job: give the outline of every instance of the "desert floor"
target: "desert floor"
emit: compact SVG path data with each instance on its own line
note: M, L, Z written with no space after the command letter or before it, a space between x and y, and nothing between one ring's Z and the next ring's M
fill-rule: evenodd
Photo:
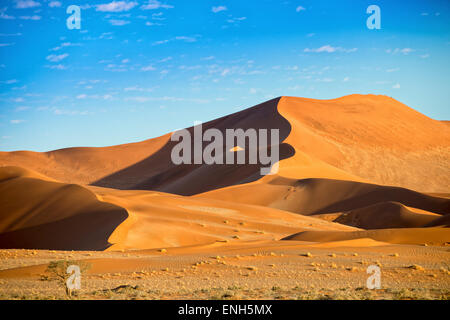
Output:
M63 260L86 261L92 266L82 277L82 288L74 292L73 299L364 299L450 299L450 247L407 245L361 246L360 243L341 242L313 245L298 241L256 241L237 244L220 243L182 248L119 252L24 250L0 250L0 299L67 299L64 287L56 281L47 278L45 270L50 261ZM373 263L381 267L381 289L368 290L365 283L370 275L366 273L367 267Z

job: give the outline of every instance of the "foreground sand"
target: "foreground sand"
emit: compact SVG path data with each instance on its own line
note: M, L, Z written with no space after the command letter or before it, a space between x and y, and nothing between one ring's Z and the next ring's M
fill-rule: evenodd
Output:
M450 246L440 247L409 245L390 245L368 240L313 244L296 241L259 241L236 244L215 243L208 245L161 250L151 250L116 252L78 252L35 250L0 250L0 299L66 299L65 291L56 281L45 280L45 267L51 261L64 259L88 261L93 266L82 278L82 289L76 293L74 299L446 299L450 299ZM381 267L381 289L372 290L366 289L367 267L375 263Z

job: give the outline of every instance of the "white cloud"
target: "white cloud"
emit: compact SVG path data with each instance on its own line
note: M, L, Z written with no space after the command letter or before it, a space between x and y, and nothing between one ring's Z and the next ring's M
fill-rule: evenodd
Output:
M304 52L318 53L325 52L330 53L339 52L343 52L347 53L354 52L358 50L357 48L352 48L348 49L340 47L334 47L330 45L324 45L324 46L314 49L306 48L305 47Z
M61 45L54 48L50 49L52 51L57 51L63 48L64 47L81 46L81 44L79 43L63 42L65 43L61 43Z
M149 101L151 99L148 97L144 97L138 96L136 97L129 97L124 100L129 101L133 101L137 102L142 103Z
M57 64L59 65L46 65L45 67L49 68L50 69L59 70L63 70L67 69L67 67L61 64Z
M0 33L0 36L20 36L23 34L21 33L8 33L10 34L6 33Z
M36 21L41 19L42 17L38 15L34 15L32 16L20 16L19 18L23 20L32 20Z
M235 23L241 21L243 21L247 19L246 17L238 17L236 18L232 18L227 20L228 23Z
M154 22L147 21L145 24L145 25L150 26L160 26L163 24L158 23L154 23Z
M414 49L410 48L396 48L394 49L388 49L387 48L386 53L390 53L395 54L401 53L405 55L409 55L408 54L415 51Z
M13 16L8 15L5 13L3 12L6 11L6 8L2 9L0 11L0 19L11 20L15 19L15 17Z
M391 73L391 72L395 72L400 70L400 68L390 68L392 69L387 69L386 72Z
M397 83L395 85L394 84L392 88L397 89L401 88L400 87L400 85L401 84Z
M195 42L197 39L194 37L181 36L177 36L176 38L175 36L175 40L181 40L187 42Z
M111 19L110 21L109 19L110 24L114 26L122 26L126 25L130 23L130 21L124 20Z
M351 79L349 77L345 77L343 80L343 82L347 82Z
M53 62L58 62L66 58L69 55L66 53L64 54L58 55L52 54L46 57L47 60Z
M10 123L13 124L19 124L25 122L25 120L20 119L16 119L14 120L10 120Z
M141 70L144 71L152 71L156 70L153 66L149 65L149 66L142 67Z
M15 79L11 79L11 80L0 81L0 83L9 84L13 84L18 82L19 81Z
M217 13L222 11L226 11L227 9L227 7L225 6L218 6L216 7L212 7L212 9L211 9L213 13Z
M303 6L299 6L296 8L296 12L299 12L307 10L303 7Z
M195 37L181 36L177 36L177 37L170 39L161 40L159 41L153 42L153 45L159 45L167 43L171 41L176 41L176 40L180 41L191 42L196 42L197 40L197 38Z
M422 54L424 55L420 55L420 59L421 58L425 59L430 57L430 54Z
M48 3L48 6L53 8L54 7L61 7L62 5L63 4L59 1L52 1Z
M41 6L42 5L38 2L31 0L15 0L16 4L15 8L22 9L37 7Z
M174 7L174 6L161 3L160 1L154 0L149 0L147 4L142 5L140 8L143 10L153 10L162 8L165 9L169 9Z
M100 4L96 6L96 11L105 12L119 12L128 11L138 5L138 3L133 1L129 2L125 1L112 1L112 2L105 4Z

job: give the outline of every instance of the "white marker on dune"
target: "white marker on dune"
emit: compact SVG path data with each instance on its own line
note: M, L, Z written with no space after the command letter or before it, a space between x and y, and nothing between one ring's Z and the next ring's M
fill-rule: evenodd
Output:
M173 148L171 154L171 159L173 163L177 165L184 164L191 164L193 158L193 164L235 164L235 158L237 158L236 164L258 164L265 167L260 168L261 175L270 175L278 173L279 149L279 129L270 129L270 144L267 129L261 129L257 130L252 128L246 130L240 129L225 129L225 138L224 140L223 132L215 128L208 129L203 133L201 122L195 122L193 129L194 139L192 143L191 133L187 129L177 130L171 136L171 141L180 141ZM246 152L243 151L248 151L248 162L246 163ZM203 142L209 142L204 149ZM192 147L194 150L192 159ZM244 148L240 146L248 146Z

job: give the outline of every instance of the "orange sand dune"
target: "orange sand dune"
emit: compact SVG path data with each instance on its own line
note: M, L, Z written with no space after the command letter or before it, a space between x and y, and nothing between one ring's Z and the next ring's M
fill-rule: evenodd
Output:
M102 148L71 148L41 153L25 151L15 152L0 152L0 165L14 167L0 167L0 247L84 249L102 250L159 248L206 244L221 241L231 242L279 239L298 232L329 241L344 241L362 237L384 242L413 243L422 241L443 242L449 231L435 226L449 226L450 199L439 194L449 194L450 176L450 127L444 122L431 119L387 96L352 95L332 100L280 97L242 111L203 124L203 130L215 128L223 133L227 129L280 129L280 138L267 148L280 147L279 172L273 176L260 176L260 165L173 165L170 155L175 142L170 141L170 134L141 142ZM222 153L248 152L248 143L228 150L223 148ZM313 217L318 214L322 219L326 214L338 223ZM360 229L387 228L391 229L365 231ZM417 232L417 240L413 239L411 231ZM193 127L187 129L192 135Z
M206 199L181 196L157 192L116 190L97 187L90 187L102 200L117 205L126 209L131 217L114 231L124 235L110 250L124 249L167 248L218 242L226 242L230 243L261 239L279 239L299 230L329 230L352 231L358 229L336 223L324 221L313 217L301 216L288 212L261 206L247 205L211 199Z
M450 228L443 228L437 227L435 228L418 228L396 229L384 229L346 232L326 231L305 231L294 234L283 239L286 240L322 242L339 241L345 241L355 239L360 239L369 238L378 241L396 244L414 244L419 245L423 244L438 245L443 245L450 242Z
M399 202L381 202L369 206L348 211L342 214L337 218L332 221L364 229L376 229L399 228L414 228L428 226L433 222L433 226L445 225L445 221L444 224L436 223L442 216L428 212L414 212L413 210L409 210Z
M260 205L308 215L321 214L348 211L391 201L396 201L408 206L440 214L450 214L450 199L434 197L403 188L348 181L327 179L306 179L298 180L276 177L267 177L259 183L241 185L212 191L199 195L204 198L212 198L243 203Z
M110 235L120 223L126 219L128 215L125 209L108 203L100 202L92 192L78 185L71 185L53 182L40 179L33 173L17 167L1 167L0 175L0 248L16 248L78 250L103 250L112 245L107 241Z
M447 192L450 184L450 127L443 122L431 119L390 97L378 95L349 95L337 99L323 100L289 97L282 97L278 105L278 110L282 116L289 120L293 131L284 142L293 146L297 154L301 151L311 157L322 161L347 173L376 183L402 187L425 192ZM295 156L280 162L280 175L299 179L303 178L320 177L316 172L309 175L299 171L298 160ZM338 177L328 176L324 178L343 179Z
M280 128L281 158L279 175L295 179L323 178L377 183L403 187L426 192L447 192L450 184L450 168L448 160L450 156L450 127L443 122L431 119L389 97L370 95L353 95L331 100L319 100L302 98L282 97L204 124L204 129L215 127L222 131L226 128ZM0 165L15 165L31 169L63 182L96 185L110 188L155 190L186 195L194 194L260 179L259 166L241 165L190 165L174 166L169 157L174 143L169 140L169 134L161 137L137 143L104 148L70 148L45 153L25 152L0 153Z

